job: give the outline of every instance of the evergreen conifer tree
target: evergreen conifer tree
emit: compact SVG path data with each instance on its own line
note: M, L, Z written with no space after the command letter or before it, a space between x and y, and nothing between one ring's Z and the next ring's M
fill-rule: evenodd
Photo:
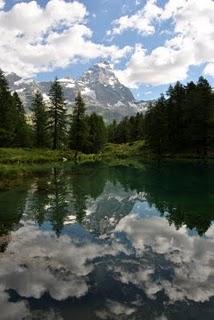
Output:
M106 142L107 137L106 136L106 129L102 116L97 115L96 113L92 113L88 118L88 127L89 131L88 140L88 144L89 150L87 150L91 153L98 153L103 147Z
M63 93L63 90L60 84L57 79L53 82L53 83L50 89L49 94L50 100L49 117L49 123L50 135L52 138L52 148L55 149L61 148L64 145L66 136L66 106Z
M15 128L13 145L17 147L26 147L31 146L31 129L29 125L28 125L26 121L26 117L24 107L21 100L16 92L14 92L13 97L13 103L15 111L14 116Z
M0 70L0 146L3 147L7 147L12 146L14 138L16 121L15 117L15 113L12 95L11 94L9 90L8 84L2 70Z
M80 92L78 92L78 94L75 100L74 110L73 112L71 125L69 139L69 144L71 149L75 150L75 160L77 160L78 151L79 152L85 152L85 151L88 147L88 128L86 120L85 109L85 104L83 100Z
M41 93L37 91L34 98L32 103L33 119L34 140L34 143L36 147L43 148L48 146L49 138L47 128L48 130L48 115L47 113L45 104Z

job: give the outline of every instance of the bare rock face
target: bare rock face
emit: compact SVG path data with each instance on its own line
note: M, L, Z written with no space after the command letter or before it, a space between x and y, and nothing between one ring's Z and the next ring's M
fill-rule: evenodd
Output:
M87 111L89 113L95 112L103 116L106 121L120 120L124 117L133 115L139 112L143 112L148 107L148 102L142 101L136 101L130 89L121 84L117 77L115 75L111 65L107 62L104 62L96 64L86 71L79 80L75 80L69 77L57 80L61 83L64 90L64 94L66 101L68 104L68 111L71 113L77 92L80 91L86 103ZM11 90L16 91L22 100L28 112L30 111L30 107L33 95L39 90L43 95L45 101L48 101L48 93L51 85L51 81L47 81L39 82L32 79L23 79L14 73L6 75Z

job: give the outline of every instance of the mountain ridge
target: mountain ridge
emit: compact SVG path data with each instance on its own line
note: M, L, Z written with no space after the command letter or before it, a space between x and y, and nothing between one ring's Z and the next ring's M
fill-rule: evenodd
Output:
M112 67L109 62L104 61L96 64L89 68L80 78L76 80L71 77L67 77L59 79L58 80L63 87L65 99L68 104L68 112L72 114L72 106L74 103L77 92L80 91L86 103L86 109L88 113L95 112L103 116L106 121L118 120L118 121L127 116L135 115L136 113L145 111L149 103L145 101L137 101L134 97L130 89L123 85L115 75ZM37 81L33 79L24 79L13 73L11 73L6 75L7 80L12 91L16 91L19 95L23 102L27 112L30 112L29 106L31 105L32 99L36 91L40 91L42 93L44 100L48 102L48 93L50 89L52 81Z

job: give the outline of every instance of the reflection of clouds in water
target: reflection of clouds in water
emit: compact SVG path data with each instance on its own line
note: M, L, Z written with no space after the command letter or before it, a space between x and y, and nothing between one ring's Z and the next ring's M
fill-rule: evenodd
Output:
M169 226L167 221L160 217L147 218L141 219L137 214L130 214L120 220L115 229L109 236L96 242L86 239L81 241L64 235L58 238L53 232L43 231L33 223L27 222L18 230L12 233L10 242L5 253L1 256L0 273L0 306L3 315L1 319L12 320L15 312L20 319L28 313L28 306L23 302L11 303L6 290L13 289L22 297L33 297L38 299L47 291L53 299L63 300L69 297L81 297L89 291L89 276L96 267L95 258L106 258L102 260L103 272L114 272L113 276L123 284L132 284L143 290L149 299L155 299L157 293L163 290L172 303L176 301L184 301L188 299L196 302L209 300L214 294L213 286L214 276L214 255L213 251L214 239L214 226L211 227L204 238L197 236L190 237L185 227L177 231L174 226ZM96 314L102 319L117 319L130 316L136 312L139 307L133 303L136 298L133 294L133 301L128 300L123 303L107 299L105 305L100 307ZM58 319L55 314L46 319ZM113 255L118 259L112 259Z
M22 319L28 315L28 311L27 307L25 303L21 301L22 302L15 303L9 302L9 296L5 291L4 293L5 288L1 283L0 288L0 318L3 320L7 320Z
M125 232L128 238L136 250L137 257L143 257L150 248L155 255L163 255L167 261L168 265L172 268L174 274L172 280L166 279L159 279L157 282L154 280L155 272L151 257L147 262L146 267L141 265L136 271L132 272L128 270L124 270L121 265L120 272L120 280L125 283L132 283L143 288L149 297L162 290L168 295L171 301L175 301L188 299L196 302L209 300L214 294L213 284L214 282L214 227L210 228L206 235L207 239L196 236L189 237L185 226L178 231L173 226L169 226L167 221L163 218L157 217L150 219L139 219L136 215L132 214L120 220L115 230L118 232Z
M123 316L129 316L133 314L136 310L134 307L130 307L117 301L107 300L106 307L105 309L101 310L96 312L96 315L101 319L118 319L118 317Z
M38 310L32 311L30 315L25 319L28 320L59 320L63 320L63 319L59 312L56 312L52 309L46 311L42 309L43 310Z
M107 255L114 255L118 253L119 248L117 245L113 246L104 245L88 242L79 244L74 242L67 236L56 237L54 233L42 231L34 225L27 224L17 231L12 233L12 240L9 245L5 254L1 259L0 270L0 279L6 289L14 289L21 297L29 297L40 298L45 292L49 292L50 296L57 300L62 300L71 297L79 297L87 293L88 289L87 280L87 276L93 271L93 259Z
M28 303L23 301L14 303L14 302L9 301L9 294L5 292L5 288L1 284L0 286L0 319L3 320L12 320L16 319L17 320L22 319L31 320L31 319L35 320L39 320L43 319L48 320L62 320L63 318L57 313L53 310L51 309L47 311L43 310L39 310L31 311L29 309Z

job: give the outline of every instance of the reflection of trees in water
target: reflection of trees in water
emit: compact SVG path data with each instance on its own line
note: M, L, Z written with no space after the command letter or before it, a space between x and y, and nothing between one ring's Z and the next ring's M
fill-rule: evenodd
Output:
M51 223L54 231L59 235L63 227L65 219L69 212L69 204L66 198L68 192L67 188L66 177L63 170L58 168L54 168L42 176L37 176L35 183L35 187L33 191L32 197L30 201L29 212L33 214L34 219L41 225L46 221L52 222Z
M96 199L103 192L106 182L109 181L114 184L119 182L126 192L135 190L139 193L143 192L148 203L155 206L161 214L166 216L170 224L173 223L178 228L185 224L190 229L196 228L200 235L206 232L214 218L213 197L211 193L213 189L214 174L213 169L195 165L170 164L159 166L154 164L145 166L144 169L138 169L120 166L116 167L109 167L97 164L79 166L75 168L59 169L54 169L46 176L40 177L37 181L37 187L33 197L34 216L40 225L46 220L51 221L54 230L59 234L61 231L66 217L70 215L75 215L78 222L82 223L86 214L87 204L87 200L90 198Z
M151 206L154 205L162 215L166 216L170 224L173 222L178 229L183 225L187 225L188 228L197 230L200 235L204 234L209 228L214 217L214 196L212 192L214 189L214 171L213 167L208 167L197 165L189 164L169 164L160 166L152 164L154 165L147 165L144 170L139 170L132 168L115 168L115 171L120 182L125 188L129 188L138 192L144 192L146 199Z
M51 222L53 228L57 234L61 233L65 221L71 216L76 216L76 220L80 223L84 222L88 201L97 199L103 192L107 181L129 192L136 191L144 194L146 200L151 206L154 205L162 215L166 216L170 224L173 223L178 228L185 224L191 229L196 228L199 234L205 233L214 218L214 196L212 192L214 189L214 169L201 166L183 164L175 165L170 164L159 166L151 165L147 165L142 169L121 166L113 167L108 167L101 164L92 164L90 165L81 165L74 168L55 168L51 169L44 174L36 176L33 185L29 191L29 183L23 185L21 190L16 189L6 192L0 194L1 209L0 216L0 236L8 234L19 222L24 211L28 214L28 219L32 215L35 220L41 225L46 221ZM100 218L100 210L96 216L96 220ZM108 207L105 198L105 204L99 203ZM111 210L118 210L113 208Z
M0 195L0 252L6 251L5 250L10 239L9 235L12 230L16 229L16 228L20 221L25 207L26 198L29 185L27 182L26 184L21 187L23 188L1 192Z
M46 218L45 215L46 215L46 211L45 209L48 205L49 204L49 200L47 196L48 189L49 185L49 177L47 176L43 177L40 177L36 179L36 189L34 190L32 199L30 202L30 209L33 213L34 218L38 223L41 226L44 222Z
M81 166L74 169L70 168L64 169L54 168L44 176L36 178L36 187L33 194L30 206L30 209L33 213L35 219L40 225L47 221L51 222L53 228L59 236L61 232L66 218L70 215L75 215L77 222L82 223L86 214L87 200L89 197L96 199L103 191L106 180L105 167Z
M91 164L93 165L87 166L81 166L75 170L75 172L69 176L69 180L72 191L72 198L74 210L78 223L82 223L86 214L87 204L87 199L90 198L96 199L103 192L105 184L107 180L107 168L99 164L95 165Z
M63 174L63 171L53 168L53 172L51 176L51 178L49 182L49 198L48 217L51 223L52 223L53 229L58 235L60 234L64 224L65 219L69 212L69 204L66 200L67 188L67 186L64 180L66 180Z

